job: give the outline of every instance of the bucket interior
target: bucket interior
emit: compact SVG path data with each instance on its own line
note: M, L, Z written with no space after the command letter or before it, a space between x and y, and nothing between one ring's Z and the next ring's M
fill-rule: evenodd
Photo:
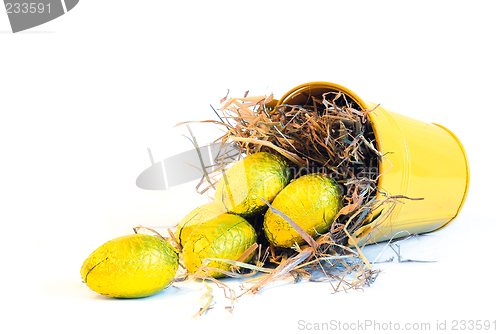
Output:
M352 108L361 111L367 110L366 104L356 94L344 87L330 83L316 82L299 86L286 93L277 104L278 106L282 105L295 106L301 106L311 110L318 110L318 115L327 108L321 102L325 96L328 100L335 98L338 93L343 94L334 101L338 108ZM368 116L367 120L362 131L364 138L374 146L378 151L378 146L373 128ZM371 155L370 160L365 164L372 170L378 170L374 177L378 177L379 159ZM366 176L361 174L363 171L357 169L356 166L351 166L356 176ZM355 138L349 138L352 140Z
M320 102L325 98L334 101L340 117L344 108L351 108L363 112L368 109L364 101L351 91L341 86L330 83L317 82L302 85L291 90L283 96L276 105L291 108L294 106L300 106L313 111L319 117L326 111L327 107ZM337 182L343 187L344 193L348 197L352 195L353 189L349 185L349 179L356 178L366 178L371 181L374 186L378 188L379 166L379 157L374 153L363 147L365 150L363 153L365 159L362 164L349 164L347 168L350 171L343 176L336 175L329 170L325 170L327 174L333 175ZM361 129L357 131L352 131L353 135L345 138L350 141L361 140L358 136L360 132L364 138L369 143L378 151L379 148L370 118L366 116L366 121L360 125ZM333 136L338 135L338 128L334 126L336 122L342 122L341 117L333 122L332 131ZM377 191L369 191L366 200L367 202L377 196ZM373 213L369 213L366 217L364 224L368 224L371 220Z

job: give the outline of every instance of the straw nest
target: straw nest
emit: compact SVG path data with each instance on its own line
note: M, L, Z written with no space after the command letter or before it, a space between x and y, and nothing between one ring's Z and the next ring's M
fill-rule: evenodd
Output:
M371 284L377 276L379 270L373 270L370 263L362 253L363 245L356 245L352 236L359 228L379 217L374 216L374 210L387 201L397 202L397 198L386 198L382 200L376 196L380 191L377 187L379 176L379 164L384 157L378 149L368 114L377 110L363 110L351 99L341 92L333 91L317 96L310 96L306 103L299 105L277 105L272 96L248 96L248 91L242 98L223 98L219 109L213 108L215 120L200 121L221 125L225 132L217 141L223 144L216 161L213 172L207 174L207 168L203 167L205 175L197 186L197 192L204 193L215 186L222 173L233 163L247 155L263 151L282 155L290 161L294 178L313 172L327 174L335 179L344 189L344 206L337 215L329 231L315 240L297 226L296 230L308 242L305 246L288 249L273 248L265 239L262 227L263 214L250 219L258 234L258 244L254 244L248 251L258 250L251 265L236 261L222 260L233 264L232 271L224 274L234 277L253 277L247 281L248 285L239 295L222 281L202 275L200 270L193 276L212 280L225 291L226 296L233 301L245 293L255 293L272 282L285 276L292 276L296 282L305 279L312 281L328 281L334 291L343 291L349 289L360 289ZM269 209L279 214L278 210L269 205ZM207 306L199 312L205 312L211 301L210 297ZM194 143L197 147L194 135L189 128Z

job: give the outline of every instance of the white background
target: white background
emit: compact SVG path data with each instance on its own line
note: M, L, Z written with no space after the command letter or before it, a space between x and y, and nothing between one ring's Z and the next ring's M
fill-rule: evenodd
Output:
M246 1L86 1L61 18L19 34L11 34L7 14L0 13L0 179L2 238L2 304L9 309L2 316L1 327L11 327L9 332L90 333L149 331L169 332L197 327L207 332L299 332L299 321L316 322L371 320L383 323L430 323L434 329L437 321L446 321L449 331L453 320L496 320L500 328L498 313L498 239L500 235L498 213L498 102L500 69L498 1L328 1ZM137 189L134 179L151 164L146 148L151 148L156 161L191 148L185 127L173 128L178 121L214 119L210 104L216 106L229 88L232 96L240 96L248 89L253 96L272 92L279 97L294 86L311 81L331 81L349 88L360 97L416 119L441 124L452 130L464 144L470 160L471 176L469 196L459 217L443 230L401 243L404 258L438 261L434 263L386 263L375 267L384 270L373 285L362 292L333 293L328 283L276 284L255 296L241 298L232 316L223 309L230 304L215 286L215 307L202 319L190 319L199 308L204 285L199 282L172 287L152 297L139 300L115 300L99 296L82 284L79 272L82 263L92 251L107 240L130 233L135 225L163 228L174 225L193 208L207 200L190 185L160 192ZM210 125L192 125L200 142L206 143L218 134ZM366 249L369 259L385 260L395 255L390 249L381 254L384 244ZM232 280L235 289L241 282Z

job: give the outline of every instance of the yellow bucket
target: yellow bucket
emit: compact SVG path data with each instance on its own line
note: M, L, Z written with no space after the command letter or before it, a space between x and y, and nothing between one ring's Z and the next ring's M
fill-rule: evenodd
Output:
M388 158L379 161L379 170L378 189L391 197L399 195L411 198L423 198L423 200L415 200L401 199L402 204L397 204L391 212L388 204L381 207L377 212L383 212L380 216L356 231L353 238L358 245L379 242L412 234L418 234L432 232L444 227L458 215L466 199L470 177L468 161L465 150L459 140L452 132L441 125L423 122L385 109L380 106L368 114L374 131L378 149ZM294 105L301 105L311 96L321 97L324 92L340 91L362 108L370 110L375 108L376 104L364 101L348 89L337 84L325 82L314 82L301 85L290 90L278 101L277 105L287 104ZM377 199L382 200L386 197L379 192Z

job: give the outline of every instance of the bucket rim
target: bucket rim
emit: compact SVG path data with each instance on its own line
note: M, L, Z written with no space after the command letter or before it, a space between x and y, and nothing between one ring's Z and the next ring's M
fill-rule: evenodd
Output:
M289 98L302 92L312 89L321 89L319 88L332 89L337 90L347 95L351 98L357 103L359 107L363 109L367 109L367 105L359 96L349 89L341 85L334 83L323 81L313 81L315 82L310 82L302 84L293 88L284 94L280 99L276 105L281 105Z

